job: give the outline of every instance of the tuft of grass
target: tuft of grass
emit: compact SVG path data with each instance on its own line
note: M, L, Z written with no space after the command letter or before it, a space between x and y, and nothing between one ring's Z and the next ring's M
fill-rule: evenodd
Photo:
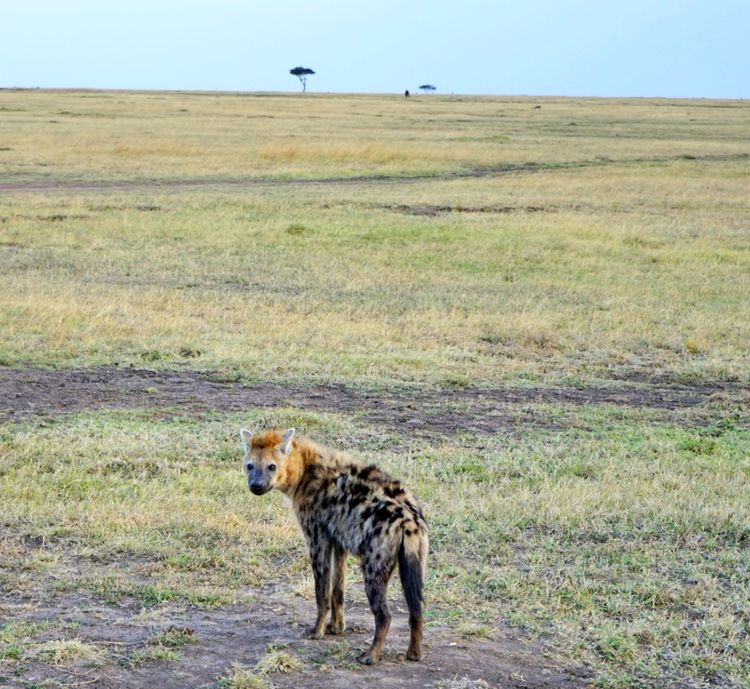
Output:
M0 648L0 660L19 660L23 657L23 652L20 646L15 643L4 643Z
M50 629L53 625L49 622L32 622L21 621L17 622L9 622L0 627L0 643L9 644L14 644L31 638L43 631Z
M715 438L707 437L703 435L696 435L691 437L687 437L678 444L679 450L684 450L697 455L711 455L715 453L719 447L719 444Z
M178 661L181 657L180 650L187 645L198 643L198 638L192 629L172 626L166 630L148 639L144 647L136 650L128 657L126 663L131 667L137 667L153 663Z
M632 661L635 657L637 653L637 641L629 635L622 633L616 633L609 635L604 635L597 644L596 650L607 660L615 662L619 664L624 664Z
M52 622L37 622L17 621L3 624L0 628L0 660L18 661L37 655L39 648L34 639L35 636L54 627Z
M290 235L296 235L296 236L308 234L312 232L312 230L306 226L300 223L294 223L287 226L286 233Z
M172 588L146 583L128 582L116 576L107 575L100 577L93 577L82 580L79 583L100 598L106 603L112 605L119 603L123 598L132 597L146 607L154 607L178 598L186 597L178 591Z
M84 661L91 662L96 662L101 660L104 655L104 650L95 645L85 642L80 639L61 639L44 643L39 646L36 654L38 658L52 665L69 665Z
M161 646L174 649L179 649L189 644L197 644L199 640L194 630L186 628L172 626L163 633L149 639L148 644L153 645Z
M146 647L135 651L127 658L127 665L134 668L155 663L165 662L166 663L179 661L182 655L173 648L169 648L161 645L150 645Z
M460 635L467 638L489 638L495 630L491 625L467 621L460 623L456 626L456 632Z
M304 664L294 655L288 651L271 646L267 650L263 657L259 660L255 667L256 672L265 675L277 673L285 673L298 672L304 669Z
M244 667L238 664L234 664L230 675L219 680L219 686L223 689L269 689L269 685L264 676L260 675L255 671Z

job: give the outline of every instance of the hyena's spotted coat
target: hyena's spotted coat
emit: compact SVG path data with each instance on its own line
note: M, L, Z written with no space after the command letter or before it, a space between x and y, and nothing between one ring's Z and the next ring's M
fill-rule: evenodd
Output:
M359 657L360 663L371 664L378 661L391 620L386 597L387 586L397 562L409 613L410 640L407 656L410 660L420 660L423 629L423 584L428 548L427 527L420 508L412 494L374 465L364 466L340 453L318 445L289 429L285 434L272 430L255 435L243 429L241 434L246 453L244 461L249 489L259 496L276 487L290 499L308 544L315 581L317 609L317 619L308 636L319 639L325 633L342 634L345 627L343 602L346 556L349 551L361 559L367 596L375 619L375 635L371 647ZM329 609L331 613L331 623L326 625Z

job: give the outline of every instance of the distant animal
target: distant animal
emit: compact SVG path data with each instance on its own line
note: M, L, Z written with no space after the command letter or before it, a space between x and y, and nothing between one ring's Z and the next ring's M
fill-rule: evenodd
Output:
M337 451L319 445L290 429L284 432L274 429L255 434L242 428L241 437L245 451L244 466L249 489L254 495L262 495L275 488L290 500L307 543L315 582L317 619L306 635L311 638L322 638L324 634L341 635L345 631L344 602L344 585L347 553L354 553L361 561L367 597L375 620L375 634L371 646L357 658L359 662L370 665L379 661L391 620L387 599L387 585L397 564L409 613L410 639L406 657L410 660L420 660L423 631L423 589L429 545L427 527L422 511L413 495L396 480L374 465L365 466ZM326 624L330 610L330 623Z
M408 98L410 95L410 93L408 89L406 89L404 93L404 96Z
M534 105L533 108L535 110L541 110L542 108L542 106L540 105Z

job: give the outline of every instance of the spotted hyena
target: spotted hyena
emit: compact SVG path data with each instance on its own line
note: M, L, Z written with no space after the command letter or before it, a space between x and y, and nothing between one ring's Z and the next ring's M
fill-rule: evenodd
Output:
M307 636L320 639L325 633L341 635L345 628L343 601L347 552L360 557L364 575L366 592L375 620L375 634L371 647L357 659L364 664L373 664L379 660L391 619L387 601L387 585L397 563L409 613L410 637L407 659L420 660L423 629L423 585L428 547L427 526L421 510L412 494L375 465L365 466L336 451L322 447L299 435L292 428L284 432L273 430L255 434L243 429L241 435L246 454L244 460L249 489L256 495L262 495L275 488L285 494L291 502L308 545L315 582L317 618ZM329 609L331 613L330 623L326 625Z

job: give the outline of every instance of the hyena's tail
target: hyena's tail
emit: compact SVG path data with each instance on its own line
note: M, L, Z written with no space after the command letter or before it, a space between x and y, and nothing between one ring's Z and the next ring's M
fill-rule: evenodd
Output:
M421 656L421 644L423 633L423 607L424 599L423 590L427 556L429 547L427 533L423 526L415 523L405 525L404 534L398 553L399 573L402 587L409 611L410 635L410 641L407 658L411 660L419 660Z

